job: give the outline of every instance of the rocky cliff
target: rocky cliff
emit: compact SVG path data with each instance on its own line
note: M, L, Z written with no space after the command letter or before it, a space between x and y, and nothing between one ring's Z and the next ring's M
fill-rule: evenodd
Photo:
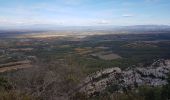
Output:
M117 67L105 69L97 72L93 74L88 76L80 85L79 88L79 92L82 92L90 96L92 96L100 93L105 90L109 87L113 89L114 91L118 91L121 92L127 89L132 89L136 87L144 85L155 86L159 86L167 84L166 79L168 74L170 70L170 60L165 60L162 59L155 61L153 64L147 67L141 67L129 68L125 70L121 70L121 69Z

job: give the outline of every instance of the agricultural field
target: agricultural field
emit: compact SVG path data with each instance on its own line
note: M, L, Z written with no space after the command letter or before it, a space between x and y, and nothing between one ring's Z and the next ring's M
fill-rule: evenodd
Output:
M60 37L34 38L5 38L0 40L0 76L6 78L11 84L16 84L11 86L18 91L31 95L31 97L38 99L45 99L50 98L49 95L58 99L67 99L70 97L67 95L71 95L76 87L89 75L98 71L108 68L118 67L123 70L131 68L140 67L144 68L151 64L155 61L159 59L170 59L170 34L160 34L126 34L98 35L88 36L83 38L67 37Z

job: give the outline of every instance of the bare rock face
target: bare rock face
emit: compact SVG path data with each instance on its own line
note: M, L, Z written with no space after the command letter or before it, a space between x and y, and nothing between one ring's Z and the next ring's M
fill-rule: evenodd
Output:
M92 75L86 78L84 82L83 82L81 86L83 87L80 89L80 92L84 92L88 94L88 95L99 92L103 91L107 86L109 83L110 82L115 81L115 82L117 81L116 77L120 76L118 75L122 73L121 69L117 67L113 68L109 68L101 71L99 71Z
M119 87L117 91L121 91L124 89L130 88L132 89L139 86L144 85L155 86L159 86L167 84L166 80L167 76L167 75L170 71L170 60L165 60L161 59L154 62L151 66L143 68L139 68L139 67L131 69L128 69L123 71L119 68L118 67L105 69L97 72L87 77L80 85L79 92L81 92L85 93L90 96L92 96L102 92L103 91L108 87L117 84L115 85Z

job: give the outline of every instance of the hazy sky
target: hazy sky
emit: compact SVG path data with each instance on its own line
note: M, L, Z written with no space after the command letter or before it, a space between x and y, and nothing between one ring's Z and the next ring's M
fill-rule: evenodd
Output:
M170 25L170 0L0 0L0 24L1 26L10 25L27 25L38 24L67 25L71 25L75 26L76 25L80 26L93 25L131 25L152 24L159 24Z

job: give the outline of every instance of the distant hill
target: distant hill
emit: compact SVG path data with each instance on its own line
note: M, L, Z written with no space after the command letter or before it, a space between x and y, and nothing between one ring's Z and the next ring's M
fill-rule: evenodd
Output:
M36 24L34 25L29 25L15 26L5 27L0 26L0 30L9 30L7 31L11 30L9 31L14 30L23 30L21 31L29 30L34 31L32 30L37 31L43 31L41 30L45 31L54 30L52 31L57 30L151 30L149 31L158 30L166 30L170 31L170 26L166 25L141 25L125 26L111 26L113 25L107 26L89 26L91 25L87 26L61 26L57 25L45 24Z
M121 27L118 29L122 30L126 30L137 31L170 31L170 26L166 25L137 25L133 26L127 26Z
M170 33L170 26L166 25L143 25L125 26L66 26L48 25L34 25L26 26L24 25L20 27L18 26L14 27L4 28L0 26L0 37L7 37L14 36L22 34L37 33L45 32L49 33L46 31L59 32L60 31L64 32L77 33L81 35L81 32L92 32L96 34L99 32L101 33L112 34L119 34L123 33L132 34L142 34L159 33Z

